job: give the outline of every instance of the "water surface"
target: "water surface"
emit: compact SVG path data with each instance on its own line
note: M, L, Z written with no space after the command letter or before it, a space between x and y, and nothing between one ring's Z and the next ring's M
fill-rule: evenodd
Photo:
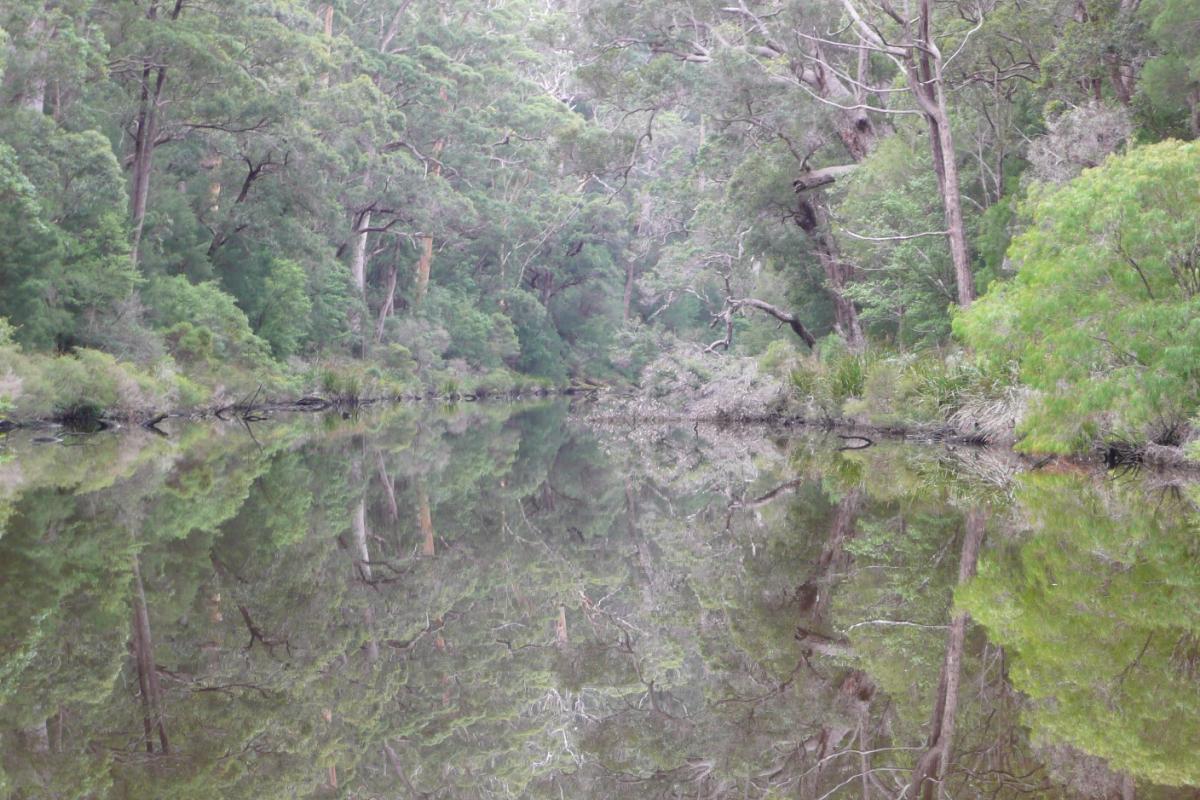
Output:
M349 418L309 416L254 425L176 425L167 439L138 431L38 444L14 434L0 448L0 794L14 798L811 798L1194 797L1200 779L1200 539L1194 489L1134 475L1116 479L1076 470L1021 475L1003 454L892 443L852 452L818 433L775 436L764 430L596 428L554 404L397 409Z

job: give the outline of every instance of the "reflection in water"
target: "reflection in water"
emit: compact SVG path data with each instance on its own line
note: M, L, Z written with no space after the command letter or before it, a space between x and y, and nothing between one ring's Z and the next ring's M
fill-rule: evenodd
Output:
M232 427L188 426L168 438L97 436L78 447L31 447L14 440L0 455L0 794L16 798L568 797L811 798L1188 797L1200 782L1200 578L1195 510L1190 495L1067 473L996 481L994 471L936 449L894 445L843 453L815 438L768 439L760 432L590 431L553 405L428 414L402 409L352 420L307 418L255 427L255 439Z

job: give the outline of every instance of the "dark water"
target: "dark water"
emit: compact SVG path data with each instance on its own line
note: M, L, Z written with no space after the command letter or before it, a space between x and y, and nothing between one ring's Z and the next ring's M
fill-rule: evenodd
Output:
M0 456L0 796L16 798L813 798L1195 797L1200 778L1200 542L1195 489L1131 475L1117 480L1075 471L1018 476L1002 455L893 444L850 452L815 434L773 438L761 431L595 429L548 404L540 407L474 407L457 412L404 409L353 419L307 417L253 426L177 426L168 440L138 432L38 445L10 437Z

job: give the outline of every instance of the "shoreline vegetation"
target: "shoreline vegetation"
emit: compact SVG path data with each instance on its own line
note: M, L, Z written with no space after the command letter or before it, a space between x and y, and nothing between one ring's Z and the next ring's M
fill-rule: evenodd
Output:
M675 426L730 428L755 427L783 432L800 430L829 432L842 441L837 450L862 450L884 441L902 441L996 452L1030 470L1082 467L1090 469L1149 468L1158 472L1200 475L1200 456L1189 446L1196 438L1190 429L1170 432L1173 441L1097 441L1090 449L1059 453L1022 450L1014 431L1025 403L1009 385L1002 398L947 396L947 383L938 384L929 373L919 395L885 398L891 404L903 399L907 409L927 409L903 415L880 403L876 369L823 372L814 354L781 364L777 351L760 359L738 359L766 378L751 378L748 385L761 391L712 397L705 385L663 387L661 371L655 387L610 387L587 381L558 387L540 383L494 392L488 383L462 387L455 384L382 396L304 394L293 398L267 397L261 384L250 394L236 401L185 408L77 408L45 417L0 416L0 446L10 431L42 432L60 430L73 436L136 428L167 437L159 426L172 420L256 423L278 420L280 415L334 412L346 417L368 409L400 404L438 403L443 407L464 403L522 402L562 398L584 401L579 415L587 424L613 428ZM880 363L883 374L896 365L883 356L865 357L861 353L850 356L862 364ZM846 414L831 415L829 402L840 394ZM64 443L60 434L34 438L40 444ZM784 381L773 381L770 372L778 373L786 366ZM745 375L734 374L735 385L745 385ZM899 361L912 363L915 354L903 354ZM661 402L665 392L673 395L671 402ZM653 384L653 364L645 377Z
M910 20L860 0L824 5L788 0L766 15L756 5L699 7L673 0L652 3L408 2L175 4L18 0L0 9L0 421L0 427L45 422L83 427L114 419L143 425L170 414L248 415L395 399L522 397L605 390L630 419L793 421L1012 448L1025 456L1189 464L1200 460L1200 40L1200 11L1193 0L1003 0L954 12L926 2Z

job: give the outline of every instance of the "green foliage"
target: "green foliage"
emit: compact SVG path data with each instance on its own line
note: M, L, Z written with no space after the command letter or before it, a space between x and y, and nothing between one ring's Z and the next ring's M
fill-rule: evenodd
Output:
M1159 54L1147 61L1142 71L1140 88L1150 102L1153 113L1175 120L1180 131L1185 131L1193 137L1200 135L1200 16L1193 4L1182 0L1154 0L1139 7L1140 16L1149 21L1149 36L1159 48Z
M310 315L313 305L307 293L306 276L301 264L285 259L275 259L265 282L264 293L264 303L257 316L256 334L269 343L276 358L285 358L296 353L311 327Z
M1011 658L1010 671L1015 686L1034 700L1026 715L1035 737L1045 742L1064 742L1108 761L1112 769L1165 785L1196 785L1200 777L1190 742L1197 738L1200 715L1194 685L1198 660L1196 619L1200 604L1200 584L1192 564L1197 545L1194 507L1144 494L1142 487L1095 481L1076 475L1030 475L1022 481L1017 497L1023 515L1034 523L1033 533L1016 547L997 551L980 564L978 578L960 593L959 602L977 618Z
M182 400L189 403L197 399L194 388L186 385L165 363L151 373L102 352L79 347L73 354L54 357L35 353L22 353L11 347L0 348L0 394L14 415L23 418L65 418L96 419L105 415L127 417L173 407Z
M225 293L213 282L193 284L184 276L155 279L146 287L145 296L152 324L162 330L186 335L201 329L208 331L203 336L215 356L222 360L238 361L250 366L262 366L268 357L268 345L252 332L247 318L231 296ZM179 325L191 325L191 329L180 329ZM180 352L181 357L187 359L188 353Z
M922 237L879 242L851 240L844 245L850 258L872 269L870 279L850 286L847 293L862 305L862 322L876 335L889 337L901 344L931 344L944 340L949 332L947 308L955 302L953 269L945 246L935 246L936 237ZM881 143L847 181L838 214L848 229L870 237L905 237L918 232L944 230L944 215L925 132L913 126L901 126L899 134Z
M131 262L122 219L125 200L121 170L106 139L96 131L73 133L60 129L48 120L18 113L8 116L0 128L0 215L7 239L0 244L0 275L5 285L0 311L19 327L19 339L25 344L42 347L107 341L106 332L140 281Z
M465 297L434 293L429 299L429 313L443 320L443 327L450 333L450 342L444 356L449 359L460 358L474 365L486 368L496 368L508 361L514 361L519 353L519 341L510 318L501 312L486 313Z
M512 321L512 327L516 334L520 350L517 367L528 374L547 378L559 382L566 380L566 366L564 356L566 346L554 328L548 313L533 296L523 291L511 291L503 295L502 301L506 313Z
M1040 393L1022 427L1025 449L1063 452L1082 448L1101 437L1143 438L1154 421L1166 418L1189 418L1200 404L1200 324L1200 257L1195 246L1200 237L1200 202L1194 190L1194 177L1200 166L1200 146L1167 141L1112 158L1101 168L1088 171L1064 188L1039 192L1033 198L1031 227L1014 241L1010 254L1018 266L1017 278L994 288L955 322L955 331L989 363L1019 362L1021 379Z

